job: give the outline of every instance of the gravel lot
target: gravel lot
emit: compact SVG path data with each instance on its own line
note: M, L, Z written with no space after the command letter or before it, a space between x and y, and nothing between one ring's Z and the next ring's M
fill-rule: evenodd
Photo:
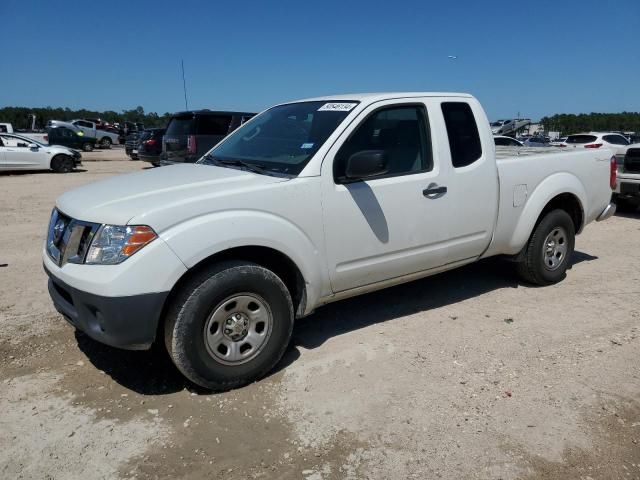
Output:
M39 172L0 176L0 478L74 479L94 478L357 479L364 478L639 479L640 471L640 215L617 216L604 223L590 225L577 240L574 264L563 283L538 289L519 284L508 263L493 259L417 282L324 307L297 324L292 344L282 363L267 379L224 395L205 393L185 382L161 352L125 352L103 346L77 333L55 312L47 294L40 253L53 200L68 189L117 174L140 170L146 165L124 160L122 149L84 154L84 170L66 175Z

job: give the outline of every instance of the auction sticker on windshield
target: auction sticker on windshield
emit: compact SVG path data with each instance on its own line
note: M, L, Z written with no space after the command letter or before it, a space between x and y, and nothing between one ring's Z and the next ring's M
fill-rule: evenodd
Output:
M354 108L358 104L354 103L326 103L317 110L320 111L338 111L342 112L349 111Z

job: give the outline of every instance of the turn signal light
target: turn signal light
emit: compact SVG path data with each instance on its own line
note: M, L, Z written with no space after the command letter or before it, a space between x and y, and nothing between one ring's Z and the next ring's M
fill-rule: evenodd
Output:
M148 226L135 226L131 227L126 243L123 247L122 252L127 257L132 255L157 237L156 233Z

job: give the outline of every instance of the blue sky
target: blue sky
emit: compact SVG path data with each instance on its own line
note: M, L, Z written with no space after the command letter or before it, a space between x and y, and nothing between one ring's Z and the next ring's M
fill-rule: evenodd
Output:
M576 0L524 2L460 1L437 2L413 1L223 1L89 1L1 0L0 5L0 46L0 106L57 106L117 111L142 105L146 111L169 112L184 109L180 60L184 58L190 108L258 110L282 101L325 94L373 91L466 91L478 96L492 119L520 115L535 118L554 113L640 111L640 0Z

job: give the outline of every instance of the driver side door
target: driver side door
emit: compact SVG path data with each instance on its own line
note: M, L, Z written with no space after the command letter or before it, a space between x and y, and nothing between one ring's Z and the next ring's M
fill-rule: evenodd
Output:
M33 148L29 148L30 142L25 140L14 137L10 137L3 141L6 146L3 148L5 157L5 164L7 168L14 169L31 169L42 168L47 159L47 156L42 147ZM45 168L50 168L47 164Z
M443 136L432 133L437 126L429 112L432 107L429 99L403 99L401 104L396 100L375 103L364 110L329 151L322 164L322 202L327 262L332 288L335 293L399 278L441 266L447 261L448 217L446 186L450 173L450 166L439 162L437 138ZM358 181L344 181L345 164L354 153L371 150L384 153L389 171L383 175Z

